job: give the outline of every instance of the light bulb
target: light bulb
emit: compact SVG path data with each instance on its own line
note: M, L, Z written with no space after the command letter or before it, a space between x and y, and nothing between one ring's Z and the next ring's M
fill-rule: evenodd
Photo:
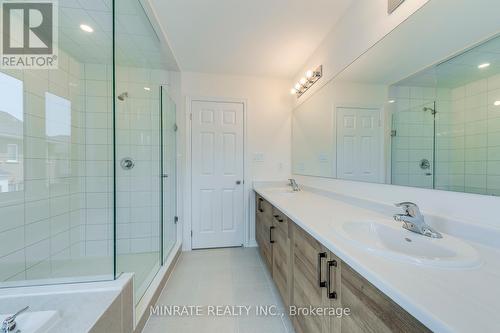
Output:
M312 70L308 70L306 73L306 77L307 79L311 79L312 78L314 74Z
M293 87L298 91L300 91L301 87L300 83L295 83L297 84Z
M297 93L297 90L295 88L291 88L290 93L293 95Z
M303 87L307 82L307 79L304 77L300 79L299 82Z
M94 31L93 28L85 24L81 24L80 26L81 30L85 31L86 32L92 33Z

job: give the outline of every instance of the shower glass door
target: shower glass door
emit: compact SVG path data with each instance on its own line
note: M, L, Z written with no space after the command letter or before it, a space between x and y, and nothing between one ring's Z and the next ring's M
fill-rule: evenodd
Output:
M163 225L162 235L163 241L163 263L167 259L176 241L176 234L177 230L176 225L176 207L177 203L176 198L176 189L177 185L176 178L177 174L176 169L176 133L177 129L176 120L176 105L168 94L167 87L161 86L161 93L162 119L162 132L163 154L162 158L163 180L163 206L162 217Z
M435 102L429 103L416 103L403 110L393 113L392 118L392 128L391 135L392 139L391 150L391 183L395 185L409 186L425 188L434 188L435 134L435 123L436 111Z
M115 156L116 182L116 253L117 273L126 272L134 272L134 294L137 305L158 272L161 265L161 191L162 185L161 152L161 107L160 98L161 85L168 80L168 72L162 68L162 55L160 42L140 2L135 0L115 1L116 14L115 31Z

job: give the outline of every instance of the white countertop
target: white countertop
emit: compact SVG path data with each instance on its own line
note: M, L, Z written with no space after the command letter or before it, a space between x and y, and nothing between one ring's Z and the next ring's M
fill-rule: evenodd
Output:
M356 246L339 235L337 231L343 223L354 220L381 219L392 220L391 209L394 213L398 211L388 206L384 208L366 201L334 194L328 195L310 188L291 195L283 195L262 184L255 184L253 189L345 262L393 300L434 332L500 332L500 249L465 240L470 245L478 251L482 262L479 267L464 269L447 269L423 266L391 260L368 252Z

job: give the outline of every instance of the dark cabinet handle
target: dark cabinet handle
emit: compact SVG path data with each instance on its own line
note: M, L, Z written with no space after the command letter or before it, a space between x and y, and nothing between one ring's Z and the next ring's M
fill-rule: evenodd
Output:
M331 299L336 299L337 297L337 293L334 291L332 291L331 272L331 268L333 267L337 267L337 262L336 260L332 260L327 262L327 290L328 298Z
M320 252L322 253L318 253L318 258L317 273L318 277L317 275L318 284L320 288L326 287L326 282L321 280L321 273L322 259L327 257L327 253L325 252Z
M262 206L263 198L259 198L258 201L259 201L258 204L258 209L260 212L264 212L264 209L263 211Z
M276 228L273 226L271 226L269 230L270 230L269 233L270 243L272 244L276 242L272 239L272 230Z
M281 222L285 221L281 218L280 219L280 215L273 215L276 220L281 223Z

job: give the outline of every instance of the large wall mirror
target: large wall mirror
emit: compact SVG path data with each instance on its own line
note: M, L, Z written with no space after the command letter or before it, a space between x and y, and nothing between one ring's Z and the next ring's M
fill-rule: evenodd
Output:
M408 34L418 26L418 19L412 18L397 28L334 78L312 94L299 101L293 113L293 174L325 177L491 195L500 195L500 37L492 37L480 40L464 40L462 47L451 46L433 48L430 42L427 49L417 41L408 41Z

